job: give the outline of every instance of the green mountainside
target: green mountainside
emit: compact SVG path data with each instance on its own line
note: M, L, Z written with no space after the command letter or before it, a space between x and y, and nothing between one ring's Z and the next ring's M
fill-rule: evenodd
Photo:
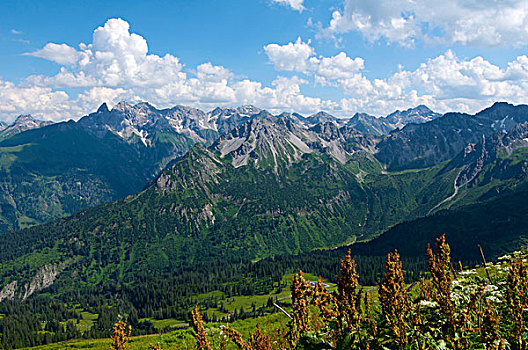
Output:
M94 206L141 190L166 161L164 159L179 153L174 150L175 144L184 142L180 154L193 144L184 139L178 139L160 140L157 148L148 148L125 142L118 136L108 133L100 137L88 132L77 123L71 122L64 122L21 133L0 142L0 233L22 228L68 215L87 207Z
M452 160L431 167L387 173L374 155L377 139L330 122L308 128L288 118L274 116L262 111L255 117L233 129L208 148L196 144L184 157L175 161L140 193L77 213L72 216L44 225L0 236L0 250L1 274L5 284L17 281L16 295L22 295L23 284L31 281L46 264L53 264L58 271L53 278L71 281L62 285L67 289L79 283L91 286L109 282L117 276L124 281L133 281L135 276L154 271L158 273L169 273L183 266L191 268L200 262L235 261L241 257L256 260L280 254L294 254L371 239L397 224L425 216L444 209L485 202L525 188L527 167L526 152L528 135L526 125L518 124L509 134L499 133L466 148ZM15 266L25 266L22 276ZM42 288L37 283L34 292Z

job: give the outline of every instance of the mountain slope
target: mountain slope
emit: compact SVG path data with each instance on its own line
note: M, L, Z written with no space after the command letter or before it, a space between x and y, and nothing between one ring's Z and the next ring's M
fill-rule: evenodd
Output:
M198 262L235 261L241 256L257 259L283 253L298 253L368 238L403 220L420 216L449 193L455 170L439 175L441 166L417 172L387 174L381 173L381 165L372 156L373 138L346 127L338 128L335 123L319 124L309 129L289 119L276 117L263 112L233 130L208 148L196 145L182 158L174 162L142 192L124 199L83 211L61 220L0 237L0 248L17 235L19 243L0 253L3 280L9 281L10 267L25 261L34 261L24 274L28 280L42 268L42 261L64 267L59 281L71 280L73 274L89 285L101 283L116 275L127 281L148 271L170 272L181 266L191 267ZM29 258L39 251L39 259ZM18 277L19 285L23 285L23 278Z
M387 122L385 118L377 118L373 116L363 113L356 113L347 123L347 125L361 132L378 136L381 136L387 134L391 131L394 130L394 126Z
M120 138L110 135L100 138L95 137L73 122L66 122L24 132L0 142L0 205L2 209L0 217L0 233L57 218L77 211L85 207L92 206L132 193L141 189L154 171L151 164L150 169L138 159L137 151L123 143Z
M358 244L352 247L353 254L375 256L382 256L397 249L402 256L413 257L423 257L425 253L425 247L442 234L446 234L453 253L454 260L466 260L481 261L478 243L482 246L487 258L494 259L528 244L528 215L527 186L522 190L486 202L460 207L454 210L444 210L430 216L402 223L393 227L379 237L369 242Z

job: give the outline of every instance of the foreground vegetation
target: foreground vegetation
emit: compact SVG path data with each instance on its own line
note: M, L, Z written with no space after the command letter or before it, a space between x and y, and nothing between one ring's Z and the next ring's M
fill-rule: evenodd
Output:
M348 254L341 262L337 285L328 285L321 280L315 283L306 278L302 272L293 276L290 287L292 304L285 308L290 320L282 312L263 317L226 324L204 322L198 304L192 311L192 330L186 329L166 334L128 338L131 333L123 320L115 325L112 340L80 341L50 345L44 349L102 349L197 349L201 350L218 349L270 350L277 349L526 349L528 344L528 250L519 251L501 258L497 264L485 263L482 267L471 269L452 265L450 248L444 236L437 240L436 249L426 248L430 277L411 284L406 284L398 251L387 255L383 280L376 289L360 287L355 260Z
M359 286L355 262L349 254L342 260L337 291L328 292L321 281L314 286L303 278L302 273L294 276L291 286L292 298L292 316L287 328L277 330L271 334L264 334L258 326L246 342L238 331L228 325L224 326L220 348L224 348L228 340L245 350L289 349L525 349L528 344L528 268L526 253L518 253L494 269L493 277L488 270L489 266L484 266L485 278L473 270L457 272L451 262L450 249L444 236L437 239L436 253L428 246L426 253L431 278L407 287L404 280L398 251L387 255L384 278L378 289L378 303L371 304L372 297ZM197 349L208 349L212 348L197 307L193 311L193 328L195 332Z

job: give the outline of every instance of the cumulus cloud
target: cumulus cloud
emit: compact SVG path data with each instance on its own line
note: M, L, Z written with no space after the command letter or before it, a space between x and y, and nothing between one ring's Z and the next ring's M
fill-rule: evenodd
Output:
M361 33L367 40L374 41L384 39L390 42L396 42L404 46L413 46L416 40L442 40L452 43L487 46L508 45L520 46L528 44L528 7L525 0L511 0L498 2L494 0L466 1L456 0L390 0L368 1L344 0L344 8L333 12L331 21L323 33L332 35L354 31Z
M291 7L291 8L300 12L302 12L305 8L303 4L304 0L271 0L275 3L277 3Z
M41 49L37 51L30 53L25 54L46 59L62 65L70 65L76 63L80 57L80 53L73 48L65 44L48 43Z
M322 109L329 110L337 110L338 104L330 100L325 100L320 98L304 96L301 92L301 85L309 82L296 76L288 77L279 76L272 83L273 88L267 87L263 87L261 83L245 80L234 83L234 89L237 100L242 104L254 104L258 106L263 106L273 112L293 111L303 113L313 113Z
M327 79L334 79L350 77L356 72L364 68L364 60L359 57L353 59L349 57L343 51L335 56L331 57L316 56L315 50L310 45L310 41L305 42L299 37L295 43L291 42L284 45L280 45L275 43L265 46L264 50L270 61L278 71L294 71L307 74L314 74L316 80L324 85Z
M103 26L96 29L93 34L93 40L91 44L80 43L78 51L65 44L48 43L42 50L31 53L31 55L47 59L69 67L62 67L59 73L53 77L39 76L30 77L33 83L59 88L64 87L79 87L102 86L110 87L161 86L170 81L185 79L185 75L181 72L182 66L178 58L168 54L162 57L148 53L148 46L146 40L142 37L129 31L129 24L122 19L114 18L107 21Z
M67 93L63 91L54 91L50 88L36 87L19 87L11 82L4 81L0 79L0 115L7 116L6 120L11 120L16 115L23 111L28 111L46 116L46 119L65 119L65 115L62 113L67 106L69 97Z
M291 42L285 45L281 45L274 43L268 45L263 48L270 61L274 66L276 70L283 71L293 71L304 72L308 70L308 66L309 64L308 59L316 53L310 45L310 41L304 43L300 37L295 42Z
M359 73L350 78L338 79L338 83L343 92L350 97L341 101L344 109L357 109L365 108L385 113L395 108L405 108L419 104L426 104L443 112L452 110L463 111L475 111L490 105L496 101L510 101L516 103L526 103L526 90L528 86L528 57L523 55L510 62L504 69L493 64L479 56L471 59L459 59L453 51L449 50L444 54L428 60L412 71L403 70L384 79L369 80L363 74Z
M18 85L7 82L0 102L5 106L3 112L13 118L15 113L33 113L46 118L57 120L71 118L75 119L94 110L102 101L111 105L123 100L134 101L148 101L159 107L168 107L178 104L188 104L205 109L223 105L255 104L261 107L277 110L281 108L309 112L331 102L302 95L300 85L308 82L302 79L278 77L270 86L264 86L259 82L247 80L238 80L228 68L207 62L186 70L178 58L170 54L160 56L149 53L147 41L141 36L131 32L129 24L125 20L114 18L94 30L91 44L80 43L76 49L66 44L48 43L40 50L28 54L60 64L59 73L52 76L42 75L31 75ZM297 62L287 62L288 49L271 44L268 51L276 54L278 68L295 71L305 69L301 65L312 68L313 49L300 39L291 45L291 50L298 50ZM43 100L53 101L47 110L44 103L41 107L31 103L39 93ZM72 88L81 89L80 93L70 96L64 91Z
M354 73L364 68L364 60L359 57L353 59L347 56L344 52L341 52L335 56L331 57L312 58L310 62L316 74L321 77L329 79L347 78L354 75Z

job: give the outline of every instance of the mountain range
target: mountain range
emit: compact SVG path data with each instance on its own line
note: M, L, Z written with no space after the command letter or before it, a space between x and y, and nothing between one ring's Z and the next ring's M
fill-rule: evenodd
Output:
M15 122L0 131L0 213L0 233L19 229L42 223L71 214L79 210L121 198L139 191L171 161L184 155L196 142L208 146L234 128L253 119L271 114L252 106L244 106L236 108L217 108L207 113L198 109L182 106L159 110L147 103L129 104L123 101L110 110L105 103L95 112L76 121L53 123L37 120L27 115L18 117ZM289 119L297 128L309 128L324 122L329 122L340 127L351 124L345 119L338 119L323 111L307 117L296 114L282 113L279 118ZM422 122L436 115L423 105L403 112L396 112L385 118L392 123ZM337 154L336 148L333 156L346 157L345 153ZM372 117L373 124L379 119Z
M93 150L75 167L87 170L87 177L105 179L106 189L123 188L121 194L136 192L122 199L79 211L71 216L42 225L0 235L0 279L5 287L0 295L24 298L56 281L64 289L110 283L112 279L131 282L140 273L170 273L182 268L192 269L197 262L234 261L241 258L258 259L285 253L292 254L369 240L400 224L447 211L455 212L497 201L526 189L528 165L528 107L498 103L474 115L449 113L420 124L412 123L381 136L361 132L323 113L307 118L294 114L273 115L253 107L234 109L216 109L208 113L186 107L158 110L147 104L131 105L122 103L110 110L104 105L95 113L75 122L60 123L21 133L0 143L0 147L25 150L40 140L40 148L49 151L44 159L51 159L57 150L72 149L70 161L80 161L76 154L86 149ZM57 166L54 174L43 160L41 166L50 178L67 169ZM129 172L121 183L110 182L121 172ZM10 163L9 172L18 167L25 155ZM56 271L42 281L43 267ZM100 163L83 163L88 159L98 159ZM147 186L141 187L141 179L150 181ZM46 140L62 140L52 146ZM404 120L401 113L392 120ZM158 176L151 175L163 167Z

